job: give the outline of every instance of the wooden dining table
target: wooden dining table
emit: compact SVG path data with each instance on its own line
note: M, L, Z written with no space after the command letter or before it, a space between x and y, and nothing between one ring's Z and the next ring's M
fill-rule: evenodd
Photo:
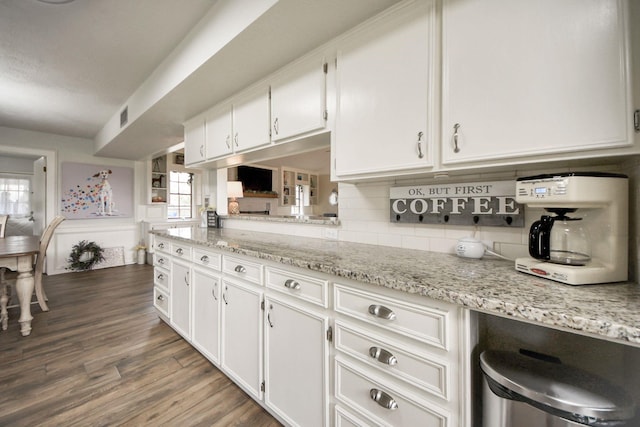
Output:
M38 254L39 248L40 236L9 236L4 238L0 238L0 267L5 267L18 273L15 286L20 308L20 331L23 336L28 336L31 332L31 322L33 318L30 307L35 285L33 273L34 256Z

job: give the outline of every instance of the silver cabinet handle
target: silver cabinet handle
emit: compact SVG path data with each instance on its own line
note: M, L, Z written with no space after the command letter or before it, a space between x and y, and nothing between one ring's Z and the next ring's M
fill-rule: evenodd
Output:
M270 313L271 315L271 310L273 310L273 306L274 305L270 304L268 313L267 314L267 321L270 327L273 328L274 326L271 320Z
M242 273L246 273L246 269L245 267L241 265L237 265L234 269L235 272Z
M238 134L237 131L234 137L234 141L237 148L239 146L238 141Z
M460 127L460 124L458 123L457 122L454 126L454 132L453 136L454 146L454 153L458 153L460 150L458 143L458 138L459 136L458 131Z
M165 299L166 298L162 295L159 295L157 298L158 301L164 301Z
M189 286L189 273L187 272L184 277L184 281L187 286Z
M393 366L397 364L397 358L393 354L386 350L379 347L374 346L369 348L369 356L381 363Z
M300 283L292 279L287 279L284 284L285 287L294 290L299 290L301 286Z
M278 118L275 118L273 125L273 128L276 135L278 135L279 131L279 125Z
M216 296L215 291L215 287L213 287L211 293L212 291L212 295L215 301L219 300L218 299Z
M383 391L373 388L370 391L370 398L384 408L391 410L395 410L398 409L398 405L396 401L388 394Z
M395 320L396 314L390 309L386 307L381 305L374 304L369 306L368 311L371 315L387 320Z
M159 258L158 261L159 264L164 264L165 262L164 258Z
M204 155L204 146L202 145L200 145L199 151L200 153L200 155L203 159Z
M209 258L207 255L203 255L200 259L202 263L208 263L210 259Z
M223 300L226 306L227 304L228 306L228 300L227 302L226 294L228 290L228 288L229 287L225 286L225 290L222 295Z
M176 254L181 255L183 255L184 252L182 248L179 248L175 250Z
M421 145L422 138L424 135L424 133L422 132L418 132L417 149L418 147L418 156L421 160L424 156L424 154L422 151L422 143Z
M229 148L230 150L231 146L230 143L231 135L229 135L231 134L227 135L225 142L228 149Z
M159 275L158 273L157 279L161 281L164 280L164 276L161 272Z
M158 248L163 249L165 247L164 242L163 244L162 242L158 244Z

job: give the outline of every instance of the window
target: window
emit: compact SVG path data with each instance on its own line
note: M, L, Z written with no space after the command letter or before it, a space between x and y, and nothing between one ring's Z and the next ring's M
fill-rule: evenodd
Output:
M2 174L0 174L0 214L9 215L16 217L26 217L31 215L31 177Z
M187 218L192 218L192 185L193 173L170 171L169 176L169 192L168 215L168 219Z

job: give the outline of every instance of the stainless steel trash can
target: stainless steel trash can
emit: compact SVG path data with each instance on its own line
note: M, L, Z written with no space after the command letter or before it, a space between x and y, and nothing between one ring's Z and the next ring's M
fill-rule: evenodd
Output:
M575 427L594 426L600 427L627 426L627 421L633 418L635 409L633 401L625 391L601 378L581 370L533 355L502 351L484 351L479 358L483 375L483 427Z

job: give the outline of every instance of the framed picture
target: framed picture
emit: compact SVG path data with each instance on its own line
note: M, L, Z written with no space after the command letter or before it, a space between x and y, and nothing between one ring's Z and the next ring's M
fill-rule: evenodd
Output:
M117 217L122 218L133 216L133 168L66 162L62 163L61 214L68 219L100 219Z
M174 163L178 165L184 165L184 154L175 154Z

